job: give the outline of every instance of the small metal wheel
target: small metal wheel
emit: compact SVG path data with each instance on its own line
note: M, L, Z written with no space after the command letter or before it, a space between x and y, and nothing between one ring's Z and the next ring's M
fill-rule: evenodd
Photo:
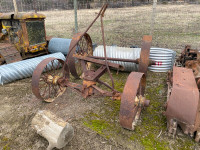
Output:
M42 61L36 68L33 73L32 80L32 91L37 98L41 100L43 100L47 102L53 102L55 98L63 94L65 90L65 87L62 87L59 83L59 79L60 81L63 77L63 69L61 69L63 66L64 65L64 61L63 60L50 57Z
M82 35L82 33L78 33L73 36L69 49L70 51L66 61L69 67L71 74L76 78L80 78L83 72L82 68L81 61L74 58L73 55L73 54L77 54L83 56L92 56L93 54L92 41L90 37L87 33L84 34L82 38L80 38ZM92 63L87 63L87 68L90 68L91 64ZM75 44L75 48L74 46Z
M125 128L130 130L134 130L136 124L140 117L141 111L144 106L148 106L149 105L149 101L144 98L144 92L146 81L145 76L143 73L135 72L131 72L131 73L128 77L122 94L121 99L120 111L119 118L121 126Z

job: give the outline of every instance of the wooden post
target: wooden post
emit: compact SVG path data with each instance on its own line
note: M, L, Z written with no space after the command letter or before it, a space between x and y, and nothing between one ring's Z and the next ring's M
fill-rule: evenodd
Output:
M18 10L16 0L13 0L14 7L15 11L15 14L18 14Z
M152 13L151 24L151 28L150 31L151 29L150 34L151 35L153 36L154 30L155 21L156 13L157 0L153 0L153 4Z
M78 33L78 27L77 14L77 0L74 0L74 9L75 23L75 33Z

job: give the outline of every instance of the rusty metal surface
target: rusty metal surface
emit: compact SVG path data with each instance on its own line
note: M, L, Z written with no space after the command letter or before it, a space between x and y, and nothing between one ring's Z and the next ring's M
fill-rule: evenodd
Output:
M187 68L192 69L194 74L195 78L199 78L200 76L200 52L196 49L191 49L191 46L190 45L186 45L182 52L181 51L181 55L177 58L176 62L176 66L184 67Z
M104 50L104 54L106 67L110 78L112 83L112 90L114 90L114 81L111 73L110 70L108 63L106 51L106 46L104 34L104 29L103 20L104 14L108 6L109 5L105 5L105 7L101 14L101 18L100 16L101 20L101 27L102 37Z
M200 65L199 60L189 60L185 62L185 68L192 69L193 71L193 75L194 73L195 78L199 78L200 76Z
M146 76L148 68L149 64L149 59L150 49L152 41L152 36L144 35L143 38L140 57L139 64L139 66L138 71L144 73Z
M2 65L5 61L5 59L4 58L0 56L0 65Z
M126 62L130 62L134 63L139 64L139 59L133 60L134 59L129 59L115 58L107 57L107 60L116 61ZM98 59L105 60L105 57L95 56L89 56L87 57ZM150 60L149 61L149 65L148 63L149 66L154 65L158 64L157 63L157 62Z
M176 66L180 66L178 67L173 67L173 72L168 74L168 95L165 115L166 115L167 119L167 123L168 133L172 135L174 138L175 134L176 136L177 126L180 126L184 133L193 137L195 136L195 141L199 143L200 137L200 118L199 109L200 111L199 100L200 78L200 62L199 64L200 58L200 54L198 50L196 49L191 49L191 45L186 45L184 49L181 53L181 54L176 61Z
M7 64L19 61L23 60L22 59L20 54L19 51L17 51L15 47L11 44L7 43L0 43L0 52L1 58L2 56L4 60Z
M47 17L45 15L33 12L28 12L30 13L19 13L14 15L14 19L34 19L35 18L36 19L41 18L39 19L44 19Z
M78 61L77 59L75 62L75 58L72 56L76 53L77 53L83 56L90 55L92 55L93 52L92 47L92 41L89 35L86 32L83 36L83 33L78 33L74 35L70 44L69 51L65 64L67 64L69 67L71 73L75 78L79 78L82 73L82 72L77 69L76 68L76 61ZM84 38L86 43L85 42L86 49L82 49L81 51L77 51L79 47L78 42L82 39L80 38ZM75 48L74 46L75 44ZM77 65L79 65L78 63Z
M199 92L193 72L191 69L189 69L181 67L173 67L173 76L168 78L172 78L170 83L171 87L168 98L167 102L165 115L166 115L168 122L168 130L174 137L176 130L178 124L182 129L185 134L194 135L194 132L198 129L200 124L199 115Z
M0 47L2 55L6 61L6 63L10 63L22 60L23 59L34 57L38 56L42 54L48 54L47 50L46 33L44 23L45 16L43 14L33 13L20 13L16 14L10 13L0 13L0 19L4 19L5 22L10 22L11 24L12 25L4 23L3 28L8 31L8 35L0 35ZM31 24L38 22L41 23L41 27L37 26L37 28L34 28L35 26ZM8 44L10 48L11 46L13 47L3 51L2 48L3 46L4 50L7 46L7 44ZM18 51L14 52L14 47ZM39 34L44 32L43 36ZM42 39L41 40L37 37L42 37ZM29 44L31 43L31 41L36 43ZM14 15L14 17L13 18L10 16ZM26 27L29 25L29 28Z
M31 12L33 13L21 13L21 12L17 14L11 13L0 13L0 19L11 19L11 16L14 15L14 19L29 19L32 18L30 19L35 18L42 18L42 19L46 18L46 16L42 14L35 13Z
M13 13L0 13L0 19L11 19L11 15L13 15Z
M90 70L85 71L83 77L84 80L93 81L97 82L96 81L108 70L105 69L108 69L104 66L101 66L98 70L94 71Z
M115 58L107 57L107 60L116 61L129 62L135 63L138 64L139 63L139 59L133 60L134 59L129 59ZM105 57L95 56L89 56L87 57L98 59L105 60Z
M191 125L195 123L196 117L196 113L198 108L199 98L199 93L194 76L192 71L193 70L180 67L173 67L173 81L172 90L171 94L167 103L167 106L166 115L169 116L176 118L178 118L179 121L184 122Z
M86 33L91 27L99 17L102 13L102 12L104 13L108 5L109 4L104 4L100 10L98 14L92 22L88 27L83 33L78 33L74 35L70 44L69 51L66 61L66 63L69 67L71 73L75 78L79 78L80 76L80 74L78 74L76 69L75 66L75 61L73 57L73 54L76 52L79 41L82 40L83 36L86 41L85 46L86 44L88 48L87 51L84 51L89 55L91 55L92 51L93 53L92 45L92 41L89 35Z
M99 13L95 19L83 33L78 33L74 35L70 44L69 51L65 62L63 68L63 77L50 75L52 74L47 74L47 77L45 81L49 84L54 84L54 80L55 78L55 83L62 87L70 87L79 90L84 98L95 94L103 96L108 96L114 99L121 99L120 114L120 123L123 127L128 129L133 130L141 114L142 108L149 105L149 101L144 98L144 95L146 83L146 76L147 68L149 64L149 54L152 38L151 36L144 36L142 49L141 56L139 63L141 72L132 72L129 76L127 80L122 94L114 89L114 84L112 76L108 67L112 67L122 69L123 67L117 64L113 63L107 62L108 59L105 53L104 60L100 60L96 58L91 58L92 52L92 41L89 35L86 33L90 28L99 16L101 16L101 23L102 37L104 45L104 53L106 52L104 35L103 22L103 18L107 5L106 3L101 9ZM50 62L56 58L49 58L40 63L35 70L33 74L32 83L32 90L38 99L45 100L42 96L39 90L39 84L41 75L45 67ZM82 85L69 82L69 70L75 78L79 78L80 75L83 80L83 84ZM105 83L99 79L107 70L112 82L112 86ZM98 69L92 70L88 68L88 63L93 63L102 65ZM113 91L106 91L98 87L97 82L107 87ZM81 71L80 74L77 69L78 63L81 67ZM137 61L139 60L130 60L133 61Z
M136 117L137 111L139 113L137 116L140 116L140 110L141 111L140 107L143 107L144 104L141 103L141 105L136 105L136 96L144 96L144 91L141 90L145 89L140 86L145 86L146 82L145 76L143 73L135 72L131 72L127 79L123 92L121 97L121 101L119 117L120 122L121 126L125 128L130 130L134 130L134 121L137 121L134 119L138 119ZM148 103L148 101L145 101L145 103Z
M177 66L181 66L185 67L187 61L192 60L197 60L197 58L199 55L199 53L197 49L191 49L191 46L190 45L186 45L184 49L182 50L181 55L177 58L176 63Z
M74 55L74 57L80 59L80 60L84 60L90 62L102 65L106 65L106 62L102 60L92 58L78 55ZM121 67L121 65L109 62L108 61L108 66L111 67L121 70L123 70L124 69L122 65Z
M54 99L56 97L59 96L60 93L62 93L62 91L58 91L58 95L54 95L56 96L54 97L50 97L50 89L51 91L54 87L54 80L55 78L58 85L60 89L61 88L59 83L60 83L59 79L62 80L63 75L57 75L55 71L60 68L57 65L53 71L54 72L49 72L44 75L43 72L48 72L46 71L52 70L54 65L56 64L51 63L56 60L61 64L64 65L64 61L63 60L51 57L50 58L44 59L36 68L33 73L32 80L32 91L33 93L38 99L43 100L47 102L52 102ZM40 82L43 81L43 85L47 86L44 91L41 91ZM68 77L67 76L69 77L69 72L64 72L67 74L64 76ZM47 65L51 65L51 69L50 68L49 70ZM47 92L47 98L44 96ZM52 80L52 82L49 81ZM50 77L52 78L49 78Z

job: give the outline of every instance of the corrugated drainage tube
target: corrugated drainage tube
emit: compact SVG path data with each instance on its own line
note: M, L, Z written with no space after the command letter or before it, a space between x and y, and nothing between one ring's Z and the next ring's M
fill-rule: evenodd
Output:
M175 55L176 57L176 52L172 50L168 49L160 48L151 48L150 50L150 54L149 58L154 61L157 62L156 65L151 65L149 68L150 71L159 72L165 72L171 69L174 63ZM112 46L106 46L107 53L107 57L116 58L127 59L131 59L135 60L139 58L140 58L140 56L141 48L131 48ZM121 65L124 66L126 72L127 71L137 71L138 69L138 65L134 63L129 62L111 61L110 61ZM95 48L93 55L96 56L104 57L104 55L103 46L99 46Z
M31 77L34 70L39 63L43 60L50 57L53 57L64 60L65 62L65 57L62 53L58 52L60 53L56 53L43 56L37 57L30 59L25 60L14 63L4 65L0 66L0 84L3 85L3 84L13 82L13 81L29 77ZM49 67L50 69L50 66Z

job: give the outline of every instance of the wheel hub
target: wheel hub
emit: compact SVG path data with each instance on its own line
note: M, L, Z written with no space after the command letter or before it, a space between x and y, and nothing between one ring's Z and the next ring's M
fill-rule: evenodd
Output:
M53 76L52 75L48 75L47 79L47 83L55 85L59 84L58 83L58 81L61 77L57 75Z

